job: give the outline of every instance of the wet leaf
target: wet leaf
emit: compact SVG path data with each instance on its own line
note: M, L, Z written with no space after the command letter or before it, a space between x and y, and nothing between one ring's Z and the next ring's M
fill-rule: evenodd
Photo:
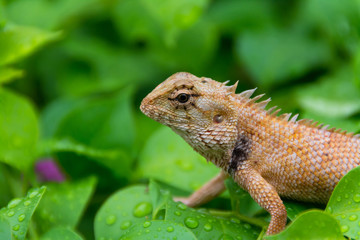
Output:
M27 196L23 198L16 198L12 200L8 203L7 207L2 208L0 211L0 215L9 223L11 227L12 237L19 240L22 240L26 238L26 234L30 223L31 218L41 199L47 187L42 187L40 188L36 188L29 190ZM7 234L5 230L3 233ZM1 220L2 224L5 223Z

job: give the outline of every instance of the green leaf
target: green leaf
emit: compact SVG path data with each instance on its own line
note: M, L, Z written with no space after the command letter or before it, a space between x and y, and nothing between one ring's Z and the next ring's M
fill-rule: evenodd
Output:
M143 223L151 217L153 207L151 203L151 199L145 186L137 185L139 186L134 186L128 187L119 191L114 194L105 202L97 213L95 219L95 238L98 240L108 240L118 238L124 234L132 226L138 223Z
M273 240L300 239L312 240L323 239L344 239L340 231L340 227L335 219L328 214L321 211L317 211L313 210L302 214L297 218L282 232L276 235L269 236L265 236L265 239L269 240Z
M89 178L78 182L70 183L72 182L52 183L47 185L48 190L46 194L38 207L37 218L42 224L39 227L45 232L54 227L65 227L74 228L78 223L95 188L96 182L96 178Z
M83 103L83 100L75 99L62 98L58 98L47 105L42 111L40 117L41 133L43 138L48 139L54 138L55 134L58 129L61 122L69 113L75 109L78 105Z
M219 171L212 163L206 163L206 160L196 153L187 143L174 133L168 127L162 127L151 136L140 155L140 159L137 171L137 175L140 177L152 178L191 192L202 186L206 182L216 175Z
M83 144L98 148L131 147L134 141L134 127L131 101L132 90L127 88L112 94L91 98L79 105L63 118L56 132L56 137L61 138L71 138Z
M0 211L0 215L4 217L9 223L11 227L12 231L12 236L16 239L21 240L25 239L27 230L30 223L31 218L34 212L46 189L46 187L37 188L31 189L28 193L26 197L22 198L17 198L12 200L8 203L7 207L2 208Z
M30 54L38 48L46 43L54 40L60 37L60 32L51 33L53 32L48 32L38 29L30 27L19 26L7 24L4 29L0 33L0 66L3 65L12 63Z
M250 73L257 82L263 86L268 88L271 86L293 80L305 74L316 67L321 65L328 61L330 55L330 51L328 47L320 41L311 39L301 32L293 30L285 30L278 29L259 32L253 32L249 31L241 34L237 41L236 46L237 51L240 61L243 62Z
M354 77L354 73L352 69L346 66L336 72L321 79L320 81L298 88L297 96L300 106L308 112L330 118L344 118L360 112L360 90L355 85L353 81Z
M0 215L0 239L11 239L11 227L9 223L4 216Z
M67 139L50 139L52 140L45 141L40 144L40 152L39 154L43 155L64 152L69 152L88 157L95 160L105 166L109 168L116 176L121 177L129 175L129 172L131 160L128 155L128 154L123 151L116 149L113 150L109 149L100 149L91 147L77 142L73 140ZM122 162L122 168L115 167L119 162L120 158Z
M73 140L65 139L52 139L45 142L43 142L43 147L41 148L45 149L42 152L52 153L57 152L73 152L78 154L96 158L103 158L114 159L118 157L121 153L120 151L116 150L105 150L93 148L79 143Z
M293 221L303 212L311 209L322 208L321 206L311 203L298 202L290 200L285 200L283 201L286 208L288 218Z
M42 28L53 29L63 24L68 20L75 17L79 18L79 16L88 14L93 9L99 8L99 0L79 0L75 1L69 0L56 1L36 0L20 0L18 1L11 1L6 7L6 11L8 18L17 23L17 24L30 25L36 26Z
M343 1L345 2L323 0L311 1L301 1L297 9L299 13L297 20L300 24L308 28L316 28L327 42L326 45L332 45L334 49L338 51L340 47L351 53L358 47L359 33L359 28L358 28L360 20L359 15L359 1Z
M353 238L359 238L360 227L359 223L360 219L360 167L356 167L347 173L339 182L336 186L331 196L326 208L326 211L334 216L339 222L341 226L341 231L347 236Z
M268 26L274 25L274 6L271 2L265 1L261 1L245 0L241 1L233 0L228 0L226 1L214 2L209 10L209 16L210 20L217 24L222 30L233 34L237 34L247 29L250 30L261 30Z
M171 197L170 192L167 190L161 190L159 186L154 180L150 180L149 187L149 191L153 206L152 219L156 219L157 215L158 215L159 211L166 208L167 200L168 202Z
M233 179L229 178L225 180L225 182L226 188L229 190L232 208L232 210L238 213L248 216L252 216L256 213L262 209L251 197L248 192L247 192L240 187L237 183L235 183Z
M132 42L140 41L145 39L147 41L153 44L159 43L163 43L162 35L163 33L160 23L155 20L143 2L143 0L123 0L121 1L117 1L112 13L115 24L118 30L125 40ZM127 24L129 22L133 23L131 25Z
M19 78L19 77L23 76L23 71L18 69L6 67L0 67L0 85L9 82L15 78Z
M172 201L168 201L165 218L166 221L177 222L175 223L183 224L193 232L197 238L201 240L216 239L236 239L236 237L240 236L244 239L256 239L260 232L259 228L243 222L235 217L230 218L216 217L201 209L197 210L188 207L182 203L176 203Z
M75 142L94 149L100 150L119 149L118 154L112 158L96 157L92 157L91 160L94 160L110 169L115 175L123 177L129 177L132 173L131 169L132 159L129 153L135 140L135 126L133 118L133 114L130 98L132 90L128 88L107 95L90 98L86 98L82 103L77 104L77 106L64 116L56 131L55 138L60 139L71 139ZM69 163L67 156L63 157L59 154L59 158L65 168L75 170L74 174L79 175L78 171L86 172L84 170L93 171L92 166L88 164L88 159L82 156L85 161L78 161L79 171ZM119 169L119 162L121 162L122 167Z
M84 239L80 236L74 231L70 229L62 227L56 227L51 229L43 235L41 236L40 240L66 240L64 239L73 240L80 240Z
M182 0L184 1L172 0L165 1L159 0L141 0L153 18L156 19L165 31L165 42L170 46L174 44L176 36L179 30L187 28L196 22L196 21L201 15L208 3L208 0Z
M61 49L74 59L80 59L90 67L91 71L83 73L76 69L71 64L65 69L59 69L58 72L59 75L58 82L65 92L62 94L78 96L93 92L106 91L113 91L119 88L136 83L149 81L149 77L157 72L157 66L154 65L154 60L150 58L147 54L134 52L126 48L113 47L103 40L91 37L80 35L75 35L63 44ZM89 47L86 48L82 47L85 45ZM65 61L69 61L67 58Z
M36 146L38 139L39 132L38 125L38 121L33 107L28 100L7 90L0 88L0 133L0 161L8 164L21 170L28 170L32 163L33 163L36 152Z
M169 221L154 220L156 221L147 221L143 223L137 224L130 228L120 239L120 240L149 239L147 240L158 239L176 239L197 240L197 239L192 232L181 224L176 223Z

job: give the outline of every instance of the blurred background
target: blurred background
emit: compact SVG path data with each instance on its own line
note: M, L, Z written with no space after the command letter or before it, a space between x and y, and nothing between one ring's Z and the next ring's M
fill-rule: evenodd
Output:
M23 193L16 188L24 183L16 183L16 179L27 176L31 185L39 185L43 181L81 180L94 175L97 180L97 187L79 227L80 231L91 240L93 217L103 201L116 190L133 183L146 182L150 178L154 178L170 188L176 194L188 194L216 174L218 170L195 153L177 136L142 114L139 109L140 102L151 90L173 73L183 71L212 78L219 81L240 81L237 92L258 86L257 94L265 93L273 99L271 106L278 105L285 112L300 113L300 118L309 118L351 131L356 132L360 130L360 1L312 0L131 0L0 0L0 114L0 144L0 161L5 163L0 169L5 177L1 177L1 207L10 199ZM227 205L220 200L215 207ZM8 184L12 177L14 184Z

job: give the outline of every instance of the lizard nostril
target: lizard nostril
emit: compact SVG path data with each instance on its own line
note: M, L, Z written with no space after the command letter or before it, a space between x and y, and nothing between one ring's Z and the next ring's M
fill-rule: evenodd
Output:
M223 116L218 114L219 115L215 115L213 119L214 122L216 123L220 123L224 120Z

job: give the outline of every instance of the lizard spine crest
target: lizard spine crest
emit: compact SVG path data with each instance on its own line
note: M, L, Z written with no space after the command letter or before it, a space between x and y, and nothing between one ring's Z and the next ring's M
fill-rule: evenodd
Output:
M266 94L260 94L252 98L251 97L257 88L246 90L240 93L236 94L235 92L239 81L237 81L234 85L226 86L229 81L227 81L222 83L226 91L228 91L228 95L234 95L236 99L243 103L247 106L252 106L257 109L261 111L265 111L267 115L288 122L295 123L309 127L334 133L338 133L344 135L348 137L360 138L360 134L356 134L352 132L343 131L341 128L332 128L328 129L331 125L325 125L316 121L309 119L301 119L297 120L299 114L292 115L292 113L284 113L280 115L277 114L282 110L276 106L272 107L267 110L265 110L266 107L271 100L271 97L265 100L260 102L256 102Z

